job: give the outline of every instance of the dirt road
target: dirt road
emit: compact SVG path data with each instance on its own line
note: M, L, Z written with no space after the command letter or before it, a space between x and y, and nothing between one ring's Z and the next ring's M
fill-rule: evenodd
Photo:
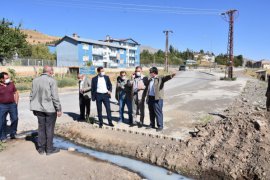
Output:
M68 179L73 180L83 180L110 179L119 180L117 179L128 180L141 179L137 174L133 173L121 168L108 163L73 152L69 152L63 150L59 153L48 156L44 155L39 155L35 149L35 145L30 141L18 140L8 142L7 147L4 151L0 152L0 180L27 180L31 179L40 180L46 179L55 180L64 180Z

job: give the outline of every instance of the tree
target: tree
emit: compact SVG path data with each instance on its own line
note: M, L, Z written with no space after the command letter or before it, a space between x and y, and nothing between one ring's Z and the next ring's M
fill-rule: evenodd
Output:
M220 65L227 65L228 63L228 59L227 55L223 54L219 54L219 55L215 57L215 62Z
M237 55L239 56L235 56L234 59L234 66L236 67L244 65L243 64L243 56L241 55Z
M181 56L182 58L182 59L186 60L190 59L194 59L194 53L188 49L187 50L183 52Z
M147 50L142 50L144 51L140 53L140 56L141 64L148 64L153 63L153 54L152 54Z
M200 54L204 54L204 50L202 48L200 51Z
M216 56L215 61L217 64L224 65L228 65L228 56L224 54L219 54L221 55ZM243 64L243 56L241 55L237 55L239 56L234 56L234 65L235 67L242 66Z
M21 32L20 29L21 25L13 27L13 23L3 18L0 22L0 58L3 58L8 59L12 57L17 53L19 57L25 56L29 56L30 51L29 49L29 45L26 40L26 35Z
M32 54L31 57L35 59L41 59L54 60L56 59L56 55L55 54L51 54L49 51L48 47L46 45L40 44L38 45L32 45L31 52L32 50Z

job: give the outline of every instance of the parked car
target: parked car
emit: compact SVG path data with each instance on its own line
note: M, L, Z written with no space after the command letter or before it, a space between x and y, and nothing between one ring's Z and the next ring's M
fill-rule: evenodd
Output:
M179 70L180 71L186 71L186 66L184 65L180 65Z

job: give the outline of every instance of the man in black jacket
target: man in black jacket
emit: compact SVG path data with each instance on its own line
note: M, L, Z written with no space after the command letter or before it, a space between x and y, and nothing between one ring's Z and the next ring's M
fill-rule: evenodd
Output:
M97 69L98 75L93 78L92 81L91 85L92 101L96 101L97 110L99 121L99 125L100 129L103 125L102 110L102 103L103 103L106 109L109 126L114 126L112 122L111 111L110 105L110 101L112 89L112 85L109 77L105 75L105 72L103 67L98 67Z

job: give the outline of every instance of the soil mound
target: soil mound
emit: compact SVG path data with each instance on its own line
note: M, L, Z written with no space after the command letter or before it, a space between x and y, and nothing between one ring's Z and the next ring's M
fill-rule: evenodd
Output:
M265 98L266 84L255 80L253 81L249 81L240 97L236 99L232 106L225 110L224 119L206 124L208 125L199 127L199 132L193 134L195 137L187 141L188 148L187 151L193 154L193 158L197 159L200 171L205 175L209 175L213 177L224 179L267 179L270 175L270 143L269 128L270 114L265 111Z

